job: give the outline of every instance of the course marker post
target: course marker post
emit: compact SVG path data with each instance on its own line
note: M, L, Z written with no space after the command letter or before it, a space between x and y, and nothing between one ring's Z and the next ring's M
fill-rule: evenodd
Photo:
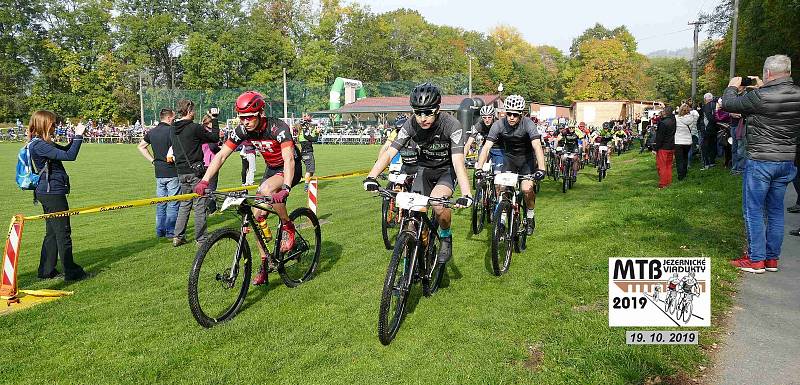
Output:
M24 219L22 215L17 215L12 218L7 237L2 264L2 274L0 278L0 298L5 299L9 305L13 302L19 302L17 295L17 264L20 251L21 237L24 223Z
M316 178L309 182L308 195L308 206L316 215L317 213L318 189L318 182Z

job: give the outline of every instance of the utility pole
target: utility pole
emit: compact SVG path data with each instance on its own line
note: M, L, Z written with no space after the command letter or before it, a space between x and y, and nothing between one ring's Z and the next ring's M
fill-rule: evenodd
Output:
M730 69L729 77L732 78L735 76L736 64L737 37L738 27L738 14L739 0L734 0L734 11L732 25L732 44L731 48Z
M139 85L140 117L140 121L143 128L146 124L144 118L143 94L142 83L142 75L140 71L139 74Z
M699 27L704 23L698 21L688 23L688 25L694 25L694 35L693 39L694 43L693 55L692 66L692 81L691 98L693 104L696 100L697 86L697 71L698 47Z
M472 92L472 56L468 56L469 60L469 75L468 90L469 96L471 99L473 95Z
M283 95L284 107L283 109L284 120L285 122L288 117L288 110L287 89L287 82L286 73L286 69L284 66L283 71Z

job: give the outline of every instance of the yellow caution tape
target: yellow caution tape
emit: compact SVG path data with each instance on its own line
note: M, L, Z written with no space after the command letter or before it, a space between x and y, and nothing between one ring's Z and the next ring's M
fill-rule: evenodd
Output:
M86 207L58 212L24 217L25 220L33 220L66 217L83 214L112 211L122 209L152 205L165 202L189 200L200 196L194 193L184 194L166 197L141 199ZM251 185L249 186L238 187L216 190L222 192L231 192L254 189L259 186Z
M318 180L333 180L346 178L350 177L367 175L371 169L363 169L365 170L360 170L343 173L317 177Z
M35 220L73 216L83 214L113 211L123 209L153 205L160 203L189 200L200 196L194 193L190 193L166 197L140 199L93 206L86 207L51 213L24 217L24 220ZM333 180L365 175L368 174L369 170L358 170L345 173L317 177L318 180ZM258 185L248 185L250 186L237 187L215 190L219 192L231 192L256 189Z

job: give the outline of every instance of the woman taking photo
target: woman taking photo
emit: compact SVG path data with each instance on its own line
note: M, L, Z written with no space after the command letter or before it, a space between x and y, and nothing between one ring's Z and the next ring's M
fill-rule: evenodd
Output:
M31 117L29 126L30 154L36 170L42 170L41 178L34 192L36 200L40 201L45 214L68 210L67 195L70 191L69 178L61 161L72 161L76 159L82 143L85 127L82 123L76 126L73 140L65 146L53 142L54 133L56 125L56 115L49 111L41 110L35 112ZM42 245L38 275L42 279L53 278L60 275L56 268L59 255L62 262L65 281L72 281L84 279L87 275L83 268L73 262L70 217L63 217L46 219L46 232Z

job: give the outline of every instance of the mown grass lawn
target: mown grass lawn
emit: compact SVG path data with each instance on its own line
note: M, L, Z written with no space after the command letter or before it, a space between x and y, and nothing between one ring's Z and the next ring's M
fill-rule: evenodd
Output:
M700 171L693 167L687 180L658 192L653 156L630 153L615 159L607 179L598 184L594 168L584 169L574 189L563 195L554 181L545 182L537 202L537 228L526 252L515 256L509 274L496 278L489 271L487 230L478 236L469 235L469 210L458 211L454 220L454 257L444 286L437 294L414 303L394 343L384 348L376 336L378 304L390 252L383 249L379 228L380 201L361 190L361 177L320 182L320 216L325 219L321 267L317 278L295 289L285 288L276 274L268 287L251 288L243 309L233 321L207 331L197 325L187 306L187 280L195 249L193 243L176 249L167 241L154 238L154 208L141 208L72 217L75 259L96 276L86 281L67 285L60 279L40 281L35 277L44 225L43 221L26 222L18 277L22 288L72 289L75 295L0 317L1 343L5 364L0 367L0 383L34 384L51 383L241 383L308 384L412 383L640 384L648 377L697 372L697 364L707 364L706 347L715 342L720 322L712 317L712 328L701 331L700 346L626 346L623 329L607 327L607 258L613 257L711 256L713 315L731 306L730 288L737 275L726 261L739 253L743 241L739 181L722 170ZM67 164L74 189L69 198L71 208L155 196L152 169L132 145L84 145L77 162ZM0 182L0 220L7 221L14 213L39 214L42 208L31 205L31 193L17 190L12 174L20 144L0 144L0 167L6 175ZM316 154L320 176L370 167L378 146L318 146ZM220 187L239 185L240 160L235 154L223 169ZM210 230L235 223L234 216L212 216ZM292 192L290 205L306 204L301 187Z

